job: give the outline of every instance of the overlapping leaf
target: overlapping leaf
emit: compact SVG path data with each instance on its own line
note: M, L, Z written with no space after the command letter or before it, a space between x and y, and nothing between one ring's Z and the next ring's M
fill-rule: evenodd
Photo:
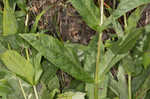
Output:
M70 1L74 7L75 7L82 17L83 19L87 24L88 26L97 31L99 31L100 17L100 12L99 8L95 5L93 0L70 0Z
M123 15L127 12L135 8L140 6L141 5L150 3L150 0L121 0L121 2L120 2L118 7L113 14L113 15L115 18L116 19Z
M129 32L131 33L126 34L122 39L120 39L116 42L112 43L111 47L110 47L113 53L117 54L121 54L126 53L134 47L136 43L143 31L144 30L140 28L138 29L133 29Z
M43 34L24 34L20 36L25 39L27 41L47 59L51 62L57 67L63 70L63 71L68 73L74 77L79 80L87 81L88 82L93 82L93 80L89 74L83 70L76 54L73 50L74 49L64 47L62 43L56 39L51 36L50 36Z
M34 70L33 65L22 56L15 51L9 50L5 52L0 56L0 57L3 62L7 67L7 68L16 74L21 77L28 82L33 85Z
M4 0L4 4L3 19L3 35L5 35L16 34L18 30L18 24L15 16L14 13L13 9L9 6L9 1L8 0Z

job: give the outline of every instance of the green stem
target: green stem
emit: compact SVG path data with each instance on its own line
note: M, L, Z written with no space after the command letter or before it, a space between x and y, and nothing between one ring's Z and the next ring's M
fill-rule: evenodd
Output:
M128 89L129 99L132 99L132 95L131 84L131 74L128 74Z
M113 10L115 10L116 4L116 0L113 0Z
M124 26L125 30L127 26L127 18L125 13L124 15Z
M24 97L24 99L27 99L25 92L22 85L21 81L18 79L19 80L19 84L21 89L21 91Z
M26 15L25 26L25 33L29 32L28 31L28 24L29 18L29 14Z
M37 89L36 91L36 87L37 86L33 85L34 92L35 94L35 98L38 99L39 99L38 96ZM26 50L26 55L28 62L30 60L29 55L28 49L26 48L25 52Z
M38 96L37 90L35 84L33 87L35 95L35 98L38 99L39 99Z
M29 53L27 47L25 50L26 53L26 57L28 61L30 60L29 57Z
M98 84L99 86L99 70L100 56L100 51L101 47L100 49L101 46L100 46L102 35L102 33L100 33L99 36L98 45L97 49L98 53L97 51L96 65L95 79L95 83L94 94L94 99L98 99L99 88ZM101 16L100 20L101 18L100 27L103 23L103 13L104 9L103 11L104 7L103 4L104 6L104 0L100 0L102 1L99 0L99 1L101 12L100 11L101 15Z

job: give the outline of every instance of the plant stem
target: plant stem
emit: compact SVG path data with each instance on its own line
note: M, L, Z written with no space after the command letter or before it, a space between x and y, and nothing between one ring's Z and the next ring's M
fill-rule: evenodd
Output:
M26 95L21 82L20 79L18 79L21 90L24 97L24 99L27 99Z
M97 52L96 65L95 79L95 83L94 94L94 99L98 99L99 88L98 84L99 86L98 82L99 84L99 70L100 56L100 48L101 50L100 46L102 35L102 33L99 33L99 38L98 43ZM99 2L101 11L100 14L101 12L101 16L100 20L101 19L100 23L100 27L103 23L103 13L104 5L103 7L104 3L104 0L99 1L101 0L97 1Z
M125 13L124 15L124 26L125 30L127 26L127 18Z
M35 94L35 98L38 99L39 99L38 96L37 90L36 89L36 85L33 85L34 92ZM30 60L29 55L28 49L26 48L25 52L26 50L26 55L28 62Z
M128 74L128 89L129 99L132 99L132 95L131 84L131 74Z
M115 10L116 4L116 0L113 0L113 10Z
M38 96L37 90L35 84L33 87L36 99L39 99Z
M30 60L29 57L29 53L27 47L25 50L26 53L26 57L28 61Z

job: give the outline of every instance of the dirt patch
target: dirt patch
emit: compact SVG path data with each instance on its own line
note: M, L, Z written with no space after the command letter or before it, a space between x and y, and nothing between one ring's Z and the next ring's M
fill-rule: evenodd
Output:
M54 6L52 8L48 10L46 14L44 15L40 21L40 29L43 30L47 30L47 33L53 34L55 36L59 36L59 33L64 41L69 40L72 42L76 42L84 44L88 44L89 40L90 40L91 36L95 34L95 31L89 28L85 23L79 15L78 13L67 0L32 0L29 4L32 9L32 15L36 16L37 15L43 10L50 6Z

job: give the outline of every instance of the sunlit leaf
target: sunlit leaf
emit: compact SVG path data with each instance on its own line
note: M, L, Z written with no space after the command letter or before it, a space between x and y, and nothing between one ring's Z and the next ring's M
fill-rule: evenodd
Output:
M7 68L13 72L14 73L21 77L28 82L33 85L34 70L33 65L22 56L15 51L11 50L7 50L9 51L4 52L0 57L3 62L7 67Z
M16 34L18 30L18 24L16 18L14 14L14 12L12 8L10 8L8 0L4 0L4 4L3 19L3 35L5 35Z
M126 81L127 83L125 76L125 72L123 68L124 67L119 66L119 69L117 77L118 77L118 83L119 95L120 99L129 99L128 96L128 89L127 85Z
M59 94L57 98L58 99L69 99L67 98L72 99L85 99L85 95L87 94L80 92L64 92L66 93Z
M66 72L74 77L79 80L87 81L88 82L92 82L93 80L89 74L83 70L79 61L77 55L73 50L73 49L66 47L64 47L62 43L56 39L51 36L50 36L43 34L24 34L20 36L25 39L27 41L47 59L53 64L57 67L61 69L65 72Z
M34 82L35 86L39 81L41 75L43 71L41 67L41 59L42 57L40 53L38 53L33 59L33 64L35 72Z

